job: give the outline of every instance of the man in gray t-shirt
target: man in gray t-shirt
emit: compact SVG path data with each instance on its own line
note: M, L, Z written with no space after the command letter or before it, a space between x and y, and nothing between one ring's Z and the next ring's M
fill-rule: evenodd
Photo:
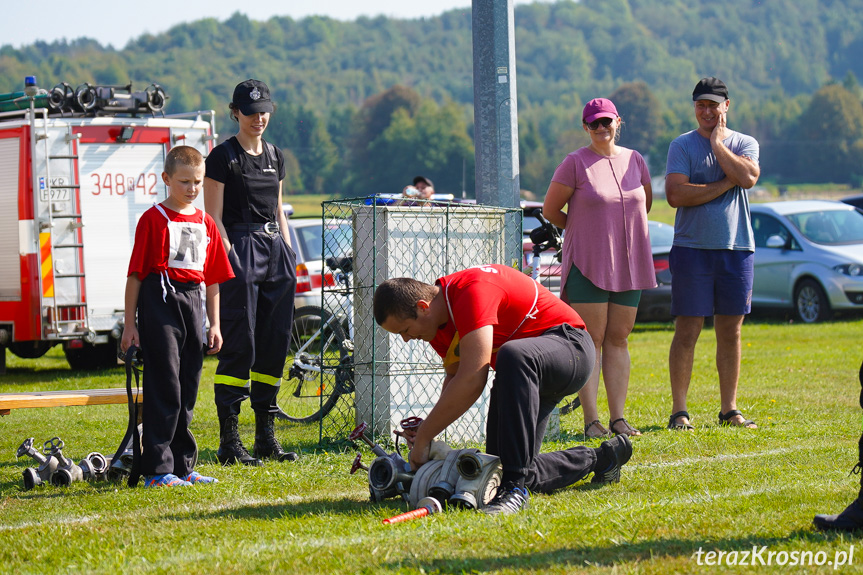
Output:
M700 80L692 93L698 129L679 136L670 144L666 173L666 194L669 204L677 209L674 240L670 258L672 280L672 314L676 316L675 331L669 356L669 365L673 405L668 428L693 430L686 408L686 399L691 378L695 346L706 316L713 316L717 343L716 361L721 395L720 424L755 428L755 423L745 418L736 406L741 354L741 327L745 316L750 310L753 273L754 242L750 221L747 190L755 185L760 174L758 162L759 146L755 138L730 130L727 126L727 114L730 104L727 87L722 81L711 77Z

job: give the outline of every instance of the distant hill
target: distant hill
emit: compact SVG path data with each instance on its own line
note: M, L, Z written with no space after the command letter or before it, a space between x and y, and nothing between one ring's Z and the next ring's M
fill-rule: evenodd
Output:
M557 99L572 91L583 97L598 91L609 92L621 83L643 80L658 94L679 92L703 74L720 75L742 95L753 98L764 97L776 89L789 96L814 92L829 78L843 78L849 71L863 78L863 0L729 0L719 4L702 0L584 0L518 5L515 11L517 66L520 93L531 103ZM380 17L343 22L317 16L297 20L277 16L265 22L252 21L238 12L224 23L208 18L176 26L163 34L132 38L124 49L114 50L87 39L50 43L39 42L17 50L8 45L0 49L0 81L11 89L21 84L24 75L38 74L47 82L160 82L175 94L174 107L195 108L212 96L218 102L225 101L238 77L264 77L285 97L324 107L361 103L367 97L397 83L414 87L423 95L466 103L472 100L471 10L461 9L423 20L396 20Z
M655 112L664 116L663 141L691 124L688 95L699 76L716 75L727 81L742 124L755 133L762 106L778 100L796 101L798 112L809 96L829 81L863 77L863 0L730 0L720 3L703 0L581 0L516 6L515 15L519 114L536 129L545 151L559 160L577 133L568 137L546 123L570 120L588 98L609 95L625 84L643 82L662 107ZM454 103L464 108L466 129L471 132L472 78L471 11L463 8L433 18L398 20L381 17L344 22L316 16L297 20L278 16L261 23L238 13L223 22L208 18L176 26L165 33L134 38L119 51L86 39L0 48L0 92L19 90L25 75L36 75L44 88L58 82L144 85L158 81L170 95L168 112L213 109L225 112L234 84L251 76L269 83L276 101L327 118L350 119L368 98L399 83L440 104ZM326 125L337 148L347 142L347 129ZM229 126L226 113L220 127Z

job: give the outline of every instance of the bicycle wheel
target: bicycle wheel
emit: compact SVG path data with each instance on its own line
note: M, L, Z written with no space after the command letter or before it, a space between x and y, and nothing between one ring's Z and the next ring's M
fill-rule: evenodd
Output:
M286 360L281 388L278 398L278 405L282 412L278 417L297 423L310 423L318 421L332 409L341 394L352 390L352 371L350 367L351 356L345 333L339 321L328 312L317 306L305 306L295 310L290 346Z

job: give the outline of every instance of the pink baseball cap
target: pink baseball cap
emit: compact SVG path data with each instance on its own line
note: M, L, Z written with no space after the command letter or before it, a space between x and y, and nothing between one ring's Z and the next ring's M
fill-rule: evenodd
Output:
M583 120L585 123L589 123L603 117L612 118L617 118L619 115L613 103L609 99L601 98L597 98L589 101L585 106L583 112Z

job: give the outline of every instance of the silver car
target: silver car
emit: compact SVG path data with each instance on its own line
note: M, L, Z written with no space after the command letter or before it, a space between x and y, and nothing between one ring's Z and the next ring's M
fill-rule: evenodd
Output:
M315 218L291 218L289 224L293 246L297 256L297 286L295 298L295 308L311 305L320 307L322 303L322 286L335 286L335 278L332 270L325 267L322 259L324 223L321 217ZM352 233L350 223L342 220L327 221L330 242L338 242L336 248L330 246L329 252L335 252L337 247L345 251L339 255L343 256L350 252Z
M752 204L750 208L756 248L752 308L791 309L802 322L810 323L830 319L835 311L863 310L863 215L852 206L840 202L813 200Z

